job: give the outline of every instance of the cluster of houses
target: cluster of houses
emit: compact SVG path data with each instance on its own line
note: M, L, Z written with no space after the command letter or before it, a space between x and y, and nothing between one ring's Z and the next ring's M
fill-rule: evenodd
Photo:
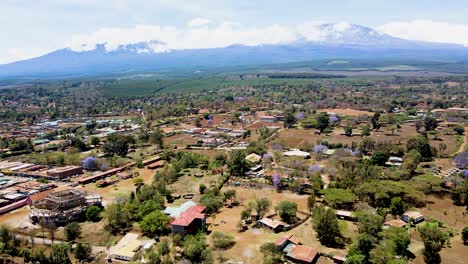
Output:
M217 127L214 129L196 128L185 129L181 132L188 134L192 134L196 138L200 139L202 147L215 147L220 146L226 143L231 139L243 137L242 136L248 131L244 129L234 129L226 127Z
M56 187L54 184L49 184L26 180L27 179L21 180L13 179L2 177L0 180L0 214L2 214L14 210L23 206L27 204L27 199L32 196L38 194L45 192L52 189Z

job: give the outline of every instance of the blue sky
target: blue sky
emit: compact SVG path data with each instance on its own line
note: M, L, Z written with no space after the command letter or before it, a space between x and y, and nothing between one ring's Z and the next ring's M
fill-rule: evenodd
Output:
M189 42L173 48L208 47L228 44L239 38L239 42L248 44L269 43L291 40L297 32L297 26L307 27L312 24L323 22L347 22L371 27L402 38L443 42L458 43L468 45L468 1L458 0L441 1L433 0L328 0L324 1L308 0L291 0L287 1L259 0L235 1L195 0L116 0L112 1L76 0L1 0L0 5L0 28L3 36L0 45L0 64L39 55L68 46L78 46L88 42L92 45L108 38L110 42L120 43L148 35L155 37L162 33L169 42L174 43L182 41ZM211 37L222 41L206 40ZM263 34L270 37L258 37Z

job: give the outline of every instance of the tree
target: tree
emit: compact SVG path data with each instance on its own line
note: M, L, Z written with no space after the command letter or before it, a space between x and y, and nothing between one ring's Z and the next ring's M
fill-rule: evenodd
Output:
M439 228L438 223L426 223L425 225L418 228L418 230L423 240L424 244L424 258L426 263L440 263L441 259L439 253L449 240L448 234Z
M380 151L376 151L371 157L371 160L372 164L383 166L388 161L390 156L389 155L388 153Z
M465 244L468 242L468 226L465 226L462 230L461 235L462 239Z
M422 155L415 149L413 149L407 153L404 157L403 159L402 168L410 173L410 175L413 175L417 167L422 159Z
M68 255L68 253L69 247L67 243L55 243L53 244L52 245L52 249L50 257L50 262L48 263L55 264L71 264L71 261Z
M407 252L407 249L410 243L410 238L409 234L405 228L394 227L390 227L385 229L381 232L382 239L385 240L389 240L393 241L394 245L394 251L396 255L401 256L405 256Z
M199 234L195 236L190 235L185 237L183 243L183 249L184 249L183 253L184 257L191 261L193 263L211 263L213 262L211 253L208 246L205 241L205 238L203 234Z
M247 164L245 158L245 151L235 150L233 151L232 151L227 162L229 173L234 176L243 176L245 171L247 167Z
M375 112L371 119L371 123L374 130L376 130L380 129L380 125L381 126L379 122L380 116L381 118L381 113L379 112Z
M90 140L90 144L96 146L98 146L100 143L100 139L97 137L91 137Z
M73 253L76 259L81 263L82 263L90 259L91 254L92 250L90 246L87 244L81 243L77 243L73 251Z
M393 197L391 200L390 209L391 213L396 217L396 216L401 215L405 212L406 208L406 204L402 201L401 197Z
M375 150L376 142L373 138L367 137L361 141L359 145L359 149L366 155Z
M316 207L313 211L313 218L312 220L314 229L316 232L318 238L323 245L332 247L337 245L341 243L342 235L339 228L338 220L333 209L327 208L322 205Z
M297 121L295 115L294 117L294 113L291 111L287 111L285 114L284 121L284 126L285 128L289 128L293 127L293 126L296 122Z
M168 239L163 239L158 245L158 251L159 255L164 256L170 253L170 249Z
M275 208L276 211L281 218L281 219L287 223L291 223L295 220L297 211L297 204L293 202L287 201L280 201L276 207Z
M383 224L385 219L381 216L377 214L366 212L358 212L357 211L356 216L358 223L358 229L359 233L364 233L370 235L375 235L379 233L382 229Z
M426 132L428 131L432 131L436 129L438 125L438 123L436 119L434 117L426 116L423 121L424 121L424 127Z
M241 212L241 220L245 220L251 217L251 211L250 209L246 209L242 211Z
M106 228L112 233L120 233L126 231L132 224L131 220L132 216L128 210L124 208L124 204L120 201L115 203L110 204L106 207L105 214L107 221Z
M101 218L101 214L102 210L100 207L96 206L91 206L87 208L85 213L86 217L87 220L92 222L96 222L100 220Z
M370 263L377 264L384 263L388 263L395 258L394 248L394 244L393 241L389 240L383 240L370 251L370 253L369 257Z
M366 256L365 256L361 254L355 254L347 257L345 262L343 263L348 264L365 264L366 262Z
M307 199L307 207L309 211L310 212L311 212L315 205L315 198L314 194L312 194L308 196Z
M317 117L317 125L320 132L322 133L329 127L330 123L330 119L327 113L323 112L321 113L319 113Z
M143 219L140 223L140 227L143 232L148 235L153 236L161 234L165 231L167 230L167 225L169 222L169 217L162 212L160 211L155 211L143 217Z
M465 131L464 127L460 125L457 125L453 127L453 131L458 135L463 135Z
M205 192L205 193L200 199L200 204L206 207L205 211L208 214L214 213L218 211L223 205L223 198L219 193L219 191L215 190L210 190L209 192Z
M419 152L424 160L429 160L433 158L434 156L434 152L428 141L427 137L420 135L421 136L414 137L408 140L407 145L407 152L410 152L411 150L415 150Z
M78 222L74 222L67 224L64 229L64 234L66 238L66 240L70 242L74 242L75 240L81 236L81 231L82 233L81 227Z
M369 126L368 125L364 125L362 128L362 130L361 135L364 136L370 136L371 134L371 130Z
M113 135L108 136L106 142L103 147L103 150L106 156L111 157L115 155L122 156L120 157L125 157L128 153L129 145L132 141L132 139L128 136L121 135L117 134L113 134Z
M235 243L234 237L232 235L224 233L218 231L214 231L212 235L211 236L212 242L214 247L218 249L227 249L234 245Z
M352 136L352 127L348 125L344 127L344 132L346 136Z
M200 194L204 194L205 190L207 189L207 186L205 184L201 183L200 182L199 188L199 192Z
M265 243L260 246L260 251L263 255L263 264L279 264L283 263L282 257L282 253L278 247L273 243Z
M259 198L252 201L249 203L249 207L256 211L259 218L262 218L265 213L269 210L271 206L271 202L269 199L265 198Z
M157 128L149 135L149 139L150 143L156 145L161 149L163 148L163 141L164 135L163 131L159 128Z
M232 189L230 189L225 192L224 193L224 199L230 201L231 205L232 203L232 202L236 200L237 194L236 190Z

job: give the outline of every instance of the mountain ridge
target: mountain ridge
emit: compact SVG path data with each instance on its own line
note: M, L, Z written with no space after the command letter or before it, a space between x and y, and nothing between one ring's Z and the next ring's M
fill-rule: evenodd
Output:
M145 71L159 71L167 69L185 69L189 68L231 66L277 63L285 63L332 58L359 59L380 58L384 59L393 58L397 59L401 58L421 60L438 59L468 60L468 48L455 44L434 43L401 39L363 26L345 23L318 25L318 31L302 35L295 41L287 43L252 45L235 44L224 47L189 49L172 49L159 40L143 41L136 41L132 43L123 43L113 48L109 48L107 43L96 44L93 49L81 51L65 48L31 59L0 65L0 78L19 77L43 77L61 75L80 75L118 73Z

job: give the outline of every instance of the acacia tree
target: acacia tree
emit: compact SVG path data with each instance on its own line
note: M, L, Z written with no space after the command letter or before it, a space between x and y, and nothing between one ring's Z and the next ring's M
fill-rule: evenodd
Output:
M271 206L271 202L269 199L265 198L258 198L260 199L256 199L253 201L249 202L248 207L256 211L259 218L262 218L265 213L269 210Z
M296 218L297 208L297 204L293 202L287 201L280 201L276 207L275 208L276 211L281 218L281 219L287 223L291 223Z

